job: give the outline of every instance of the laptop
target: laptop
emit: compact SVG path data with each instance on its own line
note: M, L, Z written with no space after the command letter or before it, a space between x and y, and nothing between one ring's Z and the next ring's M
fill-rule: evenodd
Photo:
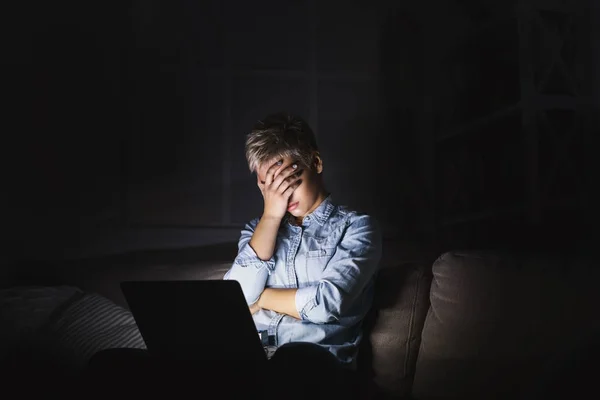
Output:
M245 299L239 282L232 280L163 280L159 281L125 281L119 284L150 355L167 358L188 361L202 360L207 361L216 360L241 364L246 362L250 365L267 360L267 356Z

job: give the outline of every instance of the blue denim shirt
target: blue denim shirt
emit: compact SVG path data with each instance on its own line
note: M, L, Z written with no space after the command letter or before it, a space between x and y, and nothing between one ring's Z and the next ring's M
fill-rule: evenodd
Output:
M373 217L334 204L329 195L312 213L305 217L301 226L295 226L289 216L283 219L278 232L274 254L270 260L262 261L248 243L260 218L253 219L242 230L238 245L238 253L231 268L225 275L224 279L233 279L240 283L248 305L255 303L265 288L297 288L295 301L301 320L269 310L261 310L252 315L258 331L265 330L275 338L275 345L280 346L289 342L311 342L324 346L343 363L352 363L356 357L358 345L362 338L362 321L372 304L375 277L381 257L382 236L377 222Z

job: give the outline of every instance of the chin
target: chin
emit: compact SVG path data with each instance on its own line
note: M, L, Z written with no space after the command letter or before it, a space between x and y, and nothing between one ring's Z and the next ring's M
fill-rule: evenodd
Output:
M300 210L301 206L300 203L295 209L289 212L289 214L293 215L294 217L298 217L302 215L303 215L303 213L301 209Z

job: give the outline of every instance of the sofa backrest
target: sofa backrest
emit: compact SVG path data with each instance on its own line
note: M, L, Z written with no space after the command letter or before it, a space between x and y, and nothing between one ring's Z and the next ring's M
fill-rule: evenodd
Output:
M444 253L433 264L433 278L430 295L430 307L423 327L412 394L415 399L440 398L515 398L528 390L528 386L540 381L542 374L558 355L568 353L573 344L590 338L590 332L598 332L600 321L598 317L600 269L592 258L580 256L525 254L512 254L478 251Z

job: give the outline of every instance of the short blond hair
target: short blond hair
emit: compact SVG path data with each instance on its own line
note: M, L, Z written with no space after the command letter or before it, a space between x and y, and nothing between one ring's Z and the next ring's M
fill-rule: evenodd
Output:
M309 169L313 169L315 158L319 152L314 133L307 123L301 118L286 112L280 112L269 115L256 123L246 138L245 153L250 172L255 172L264 163L278 158L291 157L302 166Z

